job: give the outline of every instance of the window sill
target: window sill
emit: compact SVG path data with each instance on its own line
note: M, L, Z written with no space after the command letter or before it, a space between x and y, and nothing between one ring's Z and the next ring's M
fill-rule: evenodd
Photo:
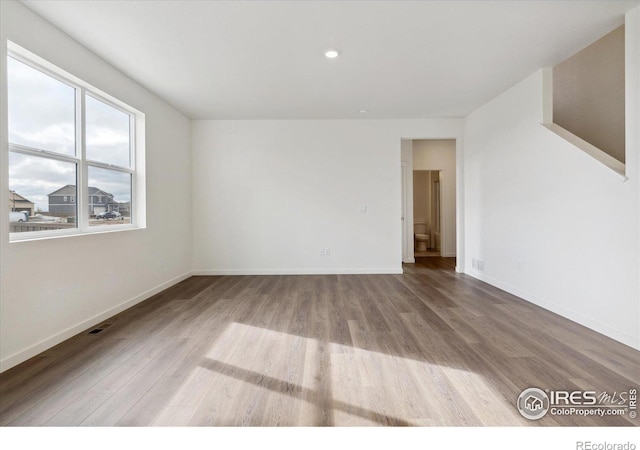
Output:
M17 233L11 233L9 236L9 244L24 242L28 242L55 239L76 237L81 236L87 236L141 230L147 229L143 226L129 225L114 225L112 226L101 226L81 231L77 229L71 230L63 230L59 232L51 232L41 231Z

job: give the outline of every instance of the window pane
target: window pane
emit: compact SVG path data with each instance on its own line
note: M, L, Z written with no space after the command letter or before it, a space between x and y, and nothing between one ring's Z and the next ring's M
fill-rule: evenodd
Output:
M9 215L11 232L42 231L56 229L75 228L77 212L75 200L76 194L76 164L9 152L9 203L10 211ZM28 212L28 217L24 214L19 212ZM69 201L73 198L74 202Z
M106 169L89 166L88 171L89 186L88 191L89 201L88 206L89 222L89 226L131 223L131 199L132 183L130 174Z
M87 95L86 100L86 159L124 167L130 167L130 116L123 112Z
M75 89L31 67L8 56L8 110L9 142L45 150L53 151L68 155L75 155Z

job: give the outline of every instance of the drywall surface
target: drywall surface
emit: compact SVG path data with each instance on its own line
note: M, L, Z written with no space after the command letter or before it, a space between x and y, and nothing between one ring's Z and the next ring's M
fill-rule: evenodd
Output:
M461 136L461 119L442 119L438 120L320 120L194 121L192 127L193 159L194 249L194 271L202 274L271 273L401 273L402 246L401 223L401 140L417 138L455 138ZM329 255L321 256L321 249L329 249Z
M401 139L401 154L402 174L404 181L402 200L404 206L404 210L403 221L404 219L403 248L402 257L404 263L415 263L414 252L413 229L414 218L413 209L413 141L408 139Z
M146 229L10 243L8 222L0 221L0 367L4 370L89 327L184 277L191 270L191 167L189 147L190 124L187 118L113 68L56 28L17 2L4 2L0 3L2 51L1 64L3 81L6 76L6 39L10 40L146 114ZM8 191L7 150L5 140L1 152L0 192ZM6 136L6 96L2 94L2 136ZM0 210L7 211L6 196L0 194Z
M427 230L431 230L431 193L430 191L431 179L429 171L414 171L413 178L414 223L423 223L427 225Z
M637 55L627 55L626 77L627 87L627 180L542 126L542 70L538 71L470 115L465 122L464 173L466 272L631 346L640 349L640 289L638 277L640 260L639 248L640 212L639 165L640 143L638 137L639 117L637 105L640 74ZM639 41L639 13L637 8L626 15L627 44L632 40ZM473 260L481 260L483 268L474 267Z
M625 161L625 28L621 26L553 68L553 122L595 146L621 162Z

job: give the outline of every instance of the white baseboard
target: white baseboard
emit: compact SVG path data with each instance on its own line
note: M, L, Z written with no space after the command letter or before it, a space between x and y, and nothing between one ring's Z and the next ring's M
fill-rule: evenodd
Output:
M415 262L415 258L408 258L402 262L405 263L414 264Z
M571 310L552 302L547 301L529 293L523 291L508 284L492 278L474 269L468 269L464 272L470 276L503 290L520 298L584 326L640 351L640 339L609 326L575 311Z
M372 268L350 269L220 269L210 270L200 269L192 271L192 275L199 276L232 275L324 275L347 274L402 274L402 267L396 268Z
M457 253L455 252L445 252L447 253L442 253L441 257L456 257L457 255Z
M52 347L101 322L137 304L191 276L191 272L186 273L142 293L99 314L93 316L81 322L35 344L27 348L0 360L0 373L5 371Z

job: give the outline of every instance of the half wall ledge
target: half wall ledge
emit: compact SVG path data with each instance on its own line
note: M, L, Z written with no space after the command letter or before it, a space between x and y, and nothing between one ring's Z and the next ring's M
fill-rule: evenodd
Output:
M625 173L625 164L624 164L598 148L563 128L554 123L542 123L542 125L550 131L567 141L593 158L620 176L625 181L629 180Z

